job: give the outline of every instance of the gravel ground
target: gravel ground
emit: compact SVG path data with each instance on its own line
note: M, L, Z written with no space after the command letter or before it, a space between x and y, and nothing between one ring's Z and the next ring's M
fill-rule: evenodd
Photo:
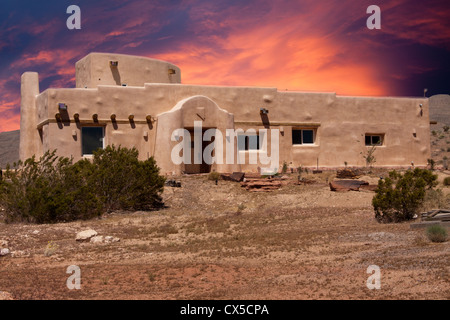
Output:
M333 174L310 175L317 183L305 186L294 185L295 175L288 176L286 183L280 190L265 193L249 193L236 182L220 181L217 185L202 175L180 177L182 188L165 187L164 196L167 208L152 212L116 212L94 220L50 225L14 224L0 224L0 238L12 253L0 258L0 291L5 298L22 299L288 299L450 299L449 272L450 242L435 244L427 239L423 230L410 230L410 223L380 224L375 221L371 201L374 193L369 191L339 193L331 192L325 181L333 179ZM110 236L121 240L95 243L75 241L76 233L92 228L101 236ZM81 274L81 289L68 289L66 283L71 274L65 273L70 265L79 266ZM380 289L367 289L368 269L372 264L378 266L380 271ZM362 178L376 184L376 175Z

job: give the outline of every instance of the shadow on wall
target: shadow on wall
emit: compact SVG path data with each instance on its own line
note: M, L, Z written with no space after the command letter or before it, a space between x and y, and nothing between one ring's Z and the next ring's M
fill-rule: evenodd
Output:
M270 128L270 122L267 114L263 113L260 113L261 119L263 124L266 129Z
M113 77L113 78L115 81L117 85L121 85L121 79L120 74L117 68L118 67L110 66Z

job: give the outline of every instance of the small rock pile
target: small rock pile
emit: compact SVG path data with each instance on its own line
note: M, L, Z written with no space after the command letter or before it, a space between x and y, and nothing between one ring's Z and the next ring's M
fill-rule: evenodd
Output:
M77 233L76 237L76 241L81 242L90 242L95 244L104 243L108 243L119 242L120 240L121 239L111 236L99 236L97 232L92 229L88 229Z

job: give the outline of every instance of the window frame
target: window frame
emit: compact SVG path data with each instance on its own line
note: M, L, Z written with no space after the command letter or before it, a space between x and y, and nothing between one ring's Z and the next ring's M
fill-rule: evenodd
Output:
M292 128L292 134L291 132L292 138L292 145L295 146L311 146L316 145L317 131L317 129L315 128L310 128L304 127L306 128ZM312 131L312 137L313 142L310 143L310 142L305 143L304 140L304 131ZM301 131L301 143L294 143L294 131Z
M261 136L258 131L255 133L249 133L251 134L246 133L238 134L237 137L237 148L238 152L258 152L263 151L262 146L261 140ZM255 135L257 138L257 149L250 149L250 140L249 142L250 137L254 137ZM244 137L245 138L244 143L244 149L239 149L240 145L239 141L240 137Z
M101 148L103 149L105 148L106 130L105 126L103 125L85 125L80 128L80 135L81 153L82 157L86 157L89 158L93 156L93 153L84 153L83 142L83 135L84 137L83 130L85 128L101 128L102 130L102 144ZM98 147L96 150L99 149Z
M376 133L378 134L372 133L366 133L364 137L366 137L365 138L364 142L366 147L379 147L384 145L385 141L385 134ZM373 137L379 137L379 143L374 144L373 141ZM367 138L370 138L370 142L368 145L367 142Z

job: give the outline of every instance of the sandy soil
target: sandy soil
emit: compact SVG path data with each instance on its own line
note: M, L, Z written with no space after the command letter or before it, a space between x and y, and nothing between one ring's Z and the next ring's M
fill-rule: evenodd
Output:
M306 186L289 184L276 191L265 193L251 193L240 187L239 183L220 181L217 186L205 176L181 176L182 188L165 187L164 197L167 208L153 212L114 213L95 220L52 225L6 224L0 223L0 240L7 240L11 254L0 258L0 291L8 292L15 299L450 299L449 274L450 242L435 244L426 239L424 230L410 230L410 223L392 224L380 224L375 221L371 201L374 193L369 191L338 193L330 191L325 181L333 179L331 172L312 176L318 183ZM107 243L75 242L76 233L89 228L96 230L99 235L119 237L121 242ZM81 268L81 290L69 290L66 285L67 269L72 264ZM381 290L369 290L365 284L369 276L366 269L371 265L378 265L381 271ZM362 178L376 184L377 176Z

